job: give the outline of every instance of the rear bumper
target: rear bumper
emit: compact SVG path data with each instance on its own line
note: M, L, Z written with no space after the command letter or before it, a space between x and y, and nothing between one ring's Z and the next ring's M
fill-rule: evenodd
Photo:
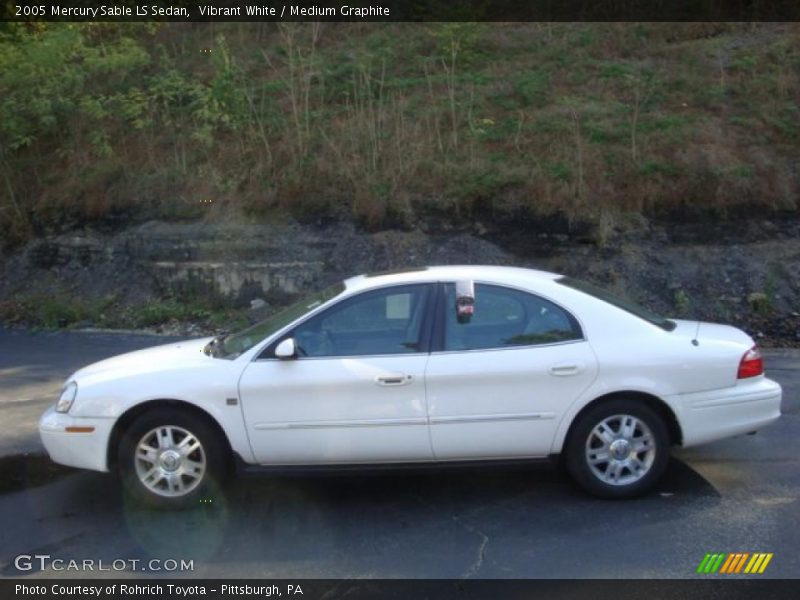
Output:
M752 380L742 380L730 388L674 396L672 400L681 408L681 425L683 436L683 446L686 447L747 433L758 430L776 421L781 415L780 409L782 392L780 384L765 377L759 377Z
M57 463L69 466L100 471L108 471L107 458L108 443L115 420L102 418L78 418L65 414L56 412L54 407L50 407L41 417L39 423L39 431L42 442L52 460Z

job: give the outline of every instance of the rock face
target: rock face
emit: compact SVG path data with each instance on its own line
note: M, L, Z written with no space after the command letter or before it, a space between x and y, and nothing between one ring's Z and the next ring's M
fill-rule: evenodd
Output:
M37 240L3 261L0 298L31 292L72 292L87 296L101 296L112 293L129 302L144 302L150 297L168 294L214 294L234 305L246 305L254 298L296 295L366 271L451 262L506 264L514 262L513 257L489 242L463 234L435 238L419 232L358 233L351 225L334 225L321 228L303 226L293 222L276 225L237 223L212 224L206 223L171 224L152 222L112 235L104 235L90 231L63 235Z
M148 223L109 235L88 231L37 240L0 262L0 301L31 293L65 293L87 298L113 295L121 304L136 305L163 296L214 295L220 302L237 307L250 307L253 300L278 305L293 296L317 289L357 273L435 264L505 264L540 268L590 280L645 304L666 315L729 322L782 343L800 342L800 223L796 219L777 222L748 222L734 230L725 227L649 226L618 232L601 247L585 237L539 227L491 230L482 225L458 231L389 231L365 234L347 223L313 227L290 221L282 223Z

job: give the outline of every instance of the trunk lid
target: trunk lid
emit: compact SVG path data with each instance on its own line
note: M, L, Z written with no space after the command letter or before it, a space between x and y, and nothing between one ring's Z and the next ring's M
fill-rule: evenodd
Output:
M677 324L672 333L676 335L686 337L691 340L697 339L699 342L708 341L724 342L731 343L743 346L743 351L753 346L755 341L745 332L735 327L728 325L707 322L675 319L670 319Z

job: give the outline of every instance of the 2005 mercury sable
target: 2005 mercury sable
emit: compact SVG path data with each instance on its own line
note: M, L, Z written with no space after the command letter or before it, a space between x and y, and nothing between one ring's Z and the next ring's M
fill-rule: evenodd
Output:
M780 417L781 386L764 376L761 356L750 336L732 326L665 319L585 283L550 273L517 268L465 266L437 267L350 278L245 330L228 336L170 344L118 356L81 369L69 377L58 402L40 418L40 436L54 462L101 471L118 469L128 490L143 502L174 507L195 503L239 461L254 465L361 465L523 459L561 455L571 476L587 491L603 497L630 497L648 491L664 472L672 445L690 446L758 430Z

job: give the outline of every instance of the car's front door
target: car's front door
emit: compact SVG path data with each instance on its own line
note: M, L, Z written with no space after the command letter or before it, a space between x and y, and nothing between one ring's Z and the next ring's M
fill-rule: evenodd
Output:
M295 359L281 360L274 358L275 343L245 369L240 381L240 395L251 444L257 460L262 464L291 464L429 461L432 456L427 420L424 374L429 354L429 307L433 297L434 284L413 284L368 291L344 300L300 324L281 338L293 337L299 354Z
M439 460L534 457L548 455L560 415L586 389L596 376L596 360L574 316L552 302L524 291L500 286L479 284L475 286L474 313L469 319L457 318L455 284L444 285L444 301L438 310L439 334L426 371L431 438L435 458Z

